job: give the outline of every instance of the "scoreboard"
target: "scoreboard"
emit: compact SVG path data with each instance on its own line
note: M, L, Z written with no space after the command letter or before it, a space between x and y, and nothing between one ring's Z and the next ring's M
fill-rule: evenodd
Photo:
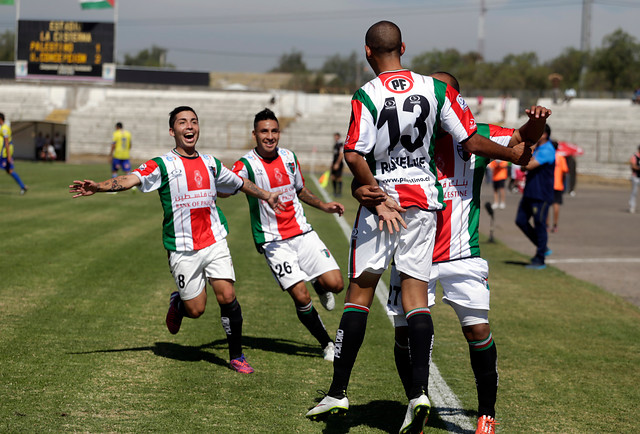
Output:
M105 22L85 22L56 20L46 21L33 21L19 20L18 25L18 35L16 69L16 79L49 79L97 81L113 82L115 75L114 48L114 24Z

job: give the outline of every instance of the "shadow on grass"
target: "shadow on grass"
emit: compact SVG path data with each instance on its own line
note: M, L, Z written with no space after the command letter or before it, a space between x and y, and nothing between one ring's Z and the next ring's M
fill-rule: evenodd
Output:
M323 433L332 434L347 433L354 428L360 426L367 427L385 432L398 432L404 419L407 405L396 401L384 400L375 400L366 404L350 406L349 411L343 415L331 415L318 420L314 423L325 425ZM439 414L455 415L466 414L465 410L446 408L432 408L426 427L440 429L452 433L466 434L475 432L450 423L446 424L440 419Z
M518 261L509 260L503 262L507 265L510 265L525 266L530 264L530 261Z
M228 347L227 339L219 339L207 344L196 346L188 346L175 343L165 342L157 342L153 345L149 346L115 349L105 349L81 352L73 352L68 354L84 354L130 352L143 351L150 351L158 356L180 361L191 362L195 362L204 361L221 366L228 367L229 362L226 358L222 358L211 352L205 350L209 349L224 350L225 354ZM321 351L318 345L310 345L289 340L248 336L243 336L243 347L248 348L285 354L306 357L317 357L321 355Z

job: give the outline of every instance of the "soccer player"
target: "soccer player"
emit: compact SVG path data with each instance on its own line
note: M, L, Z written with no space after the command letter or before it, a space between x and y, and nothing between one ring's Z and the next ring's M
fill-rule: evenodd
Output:
M551 130L549 125L545 123L544 132L534 147L533 159L521 168L527 172L523 196L520 202L516 217L515 223L536 247L536 254L526 268L539 270L546 268L545 257L551 252L548 248L547 220L549 208L554 198L554 182L555 150L550 138ZM533 226L529 221L533 220Z
M340 134L336 132L334 135L334 139L335 141L333 149L333 155L331 169L331 178L333 189L334 196L339 197L342 193L342 175L344 164L343 153L344 143L340 139Z
M2 136L2 144L0 150L0 167L6 171L16 182L19 186L21 195L26 194L27 188L22 181L19 175L14 171L13 154L12 132L10 126L5 121L5 115L0 112L0 133Z
M457 314L469 347L470 359L476 382L478 398L478 412L477 433L495 433L495 406L498 383L497 352L488 321L489 304L488 263L480 257L479 238L479 221L481 206L480 190L488 158L456 152L460 145L454 141L450 135L440 131L435 141L435 150L438 179L442 186L446 208L437 212L437 230L429 286L429 308L435 304L436 282L440 282L443 288L443 301L451 306ZM392 266L387 313L393 317L396 335L394 349L396 366L407 395L411 392L411 364L409 354L407 324L401 302L400 276ZM524 141L533 146L541 134L551 111L541 106L536 106L526 110L529 121L517 130L484 124L478 124L478 133L504 146L514 146ZM459 89L458 81L448 74L440 72L431 76ZM361 189L353 194L362 203L369 206L373 204L363 198Z
M225 217L216 206L217 191L232 192L241 191L264 202L268 208L277 213L281 210L278 200L279 193L263 191L250 181L237 176L212 155L200 154L196 149L199 133L198 116L192 108L185 106L178 106L169 115L169 134L175 139L175 148L163 156L151 159L129 174L120 176L98 183L91 180L75 181L69 187L73 197L90 196L97 192L118 192L138 186L142 192L158 191L164 212L163 231L163 244L168 253L170 269L179 290L171 294L170 305L166 318L167 327L172 334L178 333L183 317L198 318L204 313L207 299L206 280L210 283L220 308L222 325L227 336L231 368L240 373L246 374L254 372L244 357L241 344L243 319L240 305L236 298L234 286L235 274L226 240L227 226Z
M113 134L110 153L111 157L111 161L112 177L116 177L118 174L118 170L122 170L125 174L129 174L131 170L130 160L130 150L132 146L131 133L127 130L123 129L123 124L119 121L115 126L116 129Z
M267 191L281 193L280 200L285 209L277 216L268 206L248 196L250 210L252 234L258 251L263 254L276 280L283 291L287 291L293 300L300 321L321 345L325 360L334 361L334 344L329 336L317 311L314 307L305 282L310 280L325 308L331 311L335 306L334 293L339 293L344 285L340 270L335 260L306 219L301 201L325 212L343 215L344 206L337 202L323 202L307 188L296 156L292 151L278 147L280 133L278 119L271 110L265 109L255 115L253 135L257 146L236 162L232 169L237 174L250 180Z
M377 76L354 94L349 132L345 144L345 159L357 182L367 188L375 189L379 184L387 199L372 210L362 207L358 211L351 239L349 269L350 282L345 299L344 311L337 334L333 381L326 396L305 415L313 419L326 414L347 411L349 404L346 391L351 371L365 334L367 317L380 276L393 258L402 280L402 304L407 318L412 366L412 382L407 410L400 432L421 432L431 407L427 396L430 353L433 337L433 326L427 301L428 285L436 228L435 211L442 208L442 187L438 184L433 156L432 140L438 123L470 152L492 152L491 156L521 164L527 162L531 151L523 144L510 148L504 148L477 134L475 121L465 102L453 88L429 77L419 75L403 68L399 59L405 50L399 27L388 21L381 21L370 27L365 38L366 58ZM406 210L402 219L397 205ZM383 231L385 225L389 233Z

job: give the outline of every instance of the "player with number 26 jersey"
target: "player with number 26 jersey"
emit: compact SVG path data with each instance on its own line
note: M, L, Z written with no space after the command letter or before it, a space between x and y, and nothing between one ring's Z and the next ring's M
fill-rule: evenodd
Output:
M416 207L426 210L443 209L443 196L442 189L437 181L437 171L434 158L435 131L438 125L451 134L458 143L464 142L476 132L475 120L465 102L455 89L440 81L405 69L384 72L357 91L352 98L352 116L344 148L345 152L358 152L365 157L375 178L382 189L402 207Z

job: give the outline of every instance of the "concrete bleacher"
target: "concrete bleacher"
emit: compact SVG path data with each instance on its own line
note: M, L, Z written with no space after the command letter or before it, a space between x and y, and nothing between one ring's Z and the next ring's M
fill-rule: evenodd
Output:
M304 166L319 171L329 167L331 160L334 133L338 132L345 138L350 114L350 95L322 95L280 90L265 92L241 92L185 89L151 89L73 85L25 84L12 82L0 84L1 110L10 121L45 121L58 112L67 114L67 156L107 156L115 123L119 121L133 134L132 159L137 162L167 152L174 143L168 133L168 112L178 105L191 105L199 115L201 127L199 147L202 152L212 153L226 163L232 162L254 145L251 135L254 114L266 107L271 107L282 121L281 146L293 149ZM579 173L624 179L629 175L628 158L638 147L640 107L627 100L597 99L575 99L567 103L554 104L550 99L540 99L538 104L551 108L553 113L549 121L555 140L575 143L584 149L584 155L577 158ZM514 98L509 99L503 115L501 98L484 98L482 112L478 113L477 98L468 98L467 102L479 122L497 123L509 127L518 127L527 120L525 116L517 117L519 101Z

